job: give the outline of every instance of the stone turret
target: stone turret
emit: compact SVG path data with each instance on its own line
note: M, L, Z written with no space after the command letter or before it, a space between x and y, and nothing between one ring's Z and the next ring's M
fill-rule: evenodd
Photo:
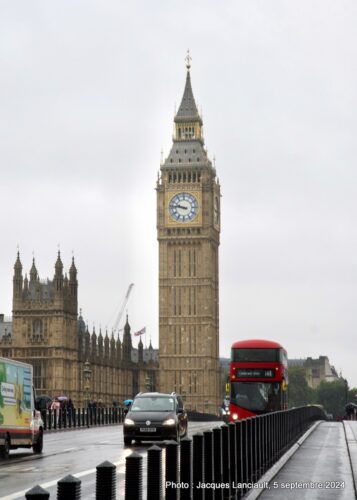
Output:
M124 328L123 342L122 349L122 358L124 362L129 363L131 362L131 358L132 342L130 331L131 330L130 326L128 322L128 314L126 317L126 322Z
M57 260L55 264L55 273L54 277L55 293L58 294L62 291L63 287L63 282L64 278L63 273L63 264L60 257L60 253L58 250L58 255ZM30 271L30 275L31 277L31 273Z
M22 293L23 282L22 269L22 265L20 259L19 252L17 252L17 258L14 267L13 288L13 301L21 299Z
M143 344L141 338L140 339L138 346L138 361L139 363L143 363Z

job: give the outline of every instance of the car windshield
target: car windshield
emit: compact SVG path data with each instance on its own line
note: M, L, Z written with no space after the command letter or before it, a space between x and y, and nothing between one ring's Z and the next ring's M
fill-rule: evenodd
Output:
M175 408L175 403L174 398L170 397L158 397L152 396L154 397L136 397L131 407L130 411L134 412L141 411L155 412L166 411L173 411Z

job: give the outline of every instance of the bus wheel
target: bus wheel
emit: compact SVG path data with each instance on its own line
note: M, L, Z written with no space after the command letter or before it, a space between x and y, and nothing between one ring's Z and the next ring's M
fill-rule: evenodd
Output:
M8 436L5 437L4 445L0 447L0 458L4 459L4 460L9 458L10 446L10 441Z
M37 441L33 444L32 448L34 453L42 453L43 447L43 433L44 432L40 431Z

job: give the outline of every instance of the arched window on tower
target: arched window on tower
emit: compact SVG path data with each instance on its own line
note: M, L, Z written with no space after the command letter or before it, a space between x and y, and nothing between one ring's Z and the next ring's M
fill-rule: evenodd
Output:
M35 340L40 340L42 337L43 339L43 325L42 320L38 319L34 319L32 325L32 338Z

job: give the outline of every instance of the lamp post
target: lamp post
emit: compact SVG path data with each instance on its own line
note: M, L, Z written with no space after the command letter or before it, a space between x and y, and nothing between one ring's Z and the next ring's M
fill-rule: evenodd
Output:
M83 373L84 381L85 400L85 404L86 408L88 408L90 399L90 383L92 371L90 368L90 364L88 360L84 363Z
M145 379L145 385L146 389L148 392L152 391L152 379L150 374L148 374Z

